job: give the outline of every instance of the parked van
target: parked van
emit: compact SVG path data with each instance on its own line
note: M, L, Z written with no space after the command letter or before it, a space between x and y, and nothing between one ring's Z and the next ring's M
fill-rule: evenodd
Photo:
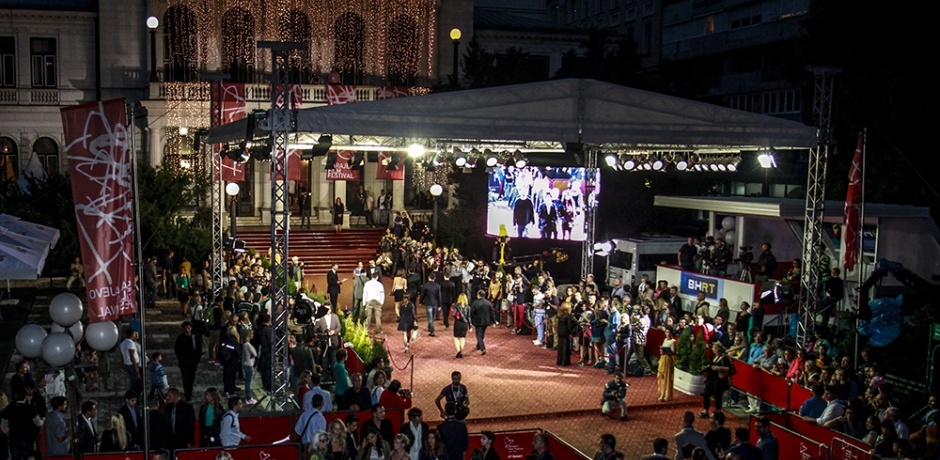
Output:
M613 247L608 260L607 281L608 285L612 285L615 278L621 279L625 286L635 286L644 273L651 279L655 279L656 266L663 263L676 265L679 248L687 242L687 238L664 234L652 234L636 237L611 240Z

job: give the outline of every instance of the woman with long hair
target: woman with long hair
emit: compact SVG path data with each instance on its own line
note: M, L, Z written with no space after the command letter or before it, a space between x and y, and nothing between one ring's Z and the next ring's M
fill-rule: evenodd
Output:
M330 436L330 440L324 452L326 460L352 460L355 456L355 451L347 442L347 431L345 423L342 419L334 419L329 424L327 429Z
M557 315L557 353L556 364L559 366L570 366L571 342L571 337L579 323L572 317L571 311L572 307L570 303L565 302L559 307Z
M425 441L419 454L418 460L445 460L447 457L444 443L440 433L437 429L431 429L428 434L426 441Z
M666 336L660 347L661 353L657 373L657 381L659 400L661 402L671 400L673 395L673 385L674 369L676 357L676 340L670 329L663 327L662 329Z
M495 437L495 433L491 431L482 431L480 441L483 452L483 460L500 460L500 456L494 447Z
M342 228L344 219L345 211L345 207L340 197L336 197L333 207L333 218L334 230L336 234L340 233Z
M377 428L373 426L367 426L365 434L362 439L362 443L356 456L356 460L373 460L388 459L390 455L390 446L380 435Z
M99 449L100 452L114 452L129 451L133 449L130 433L126 429L123 417L119 414L112 414L110 421L110 428L101 433L101 443Z
M453 309L454 319L453 324L454 342L457 353L455 358L463 358L462 352L465 346L466 335L470 328L469 305L468 296L464 293L460 293L455 304Z
M722 397L725 391L729 390L730 384L729 379L733 364L732 360L725 352L725 347L719 342L714 342L712 346L714 356L711 362L705 368L707 372L704 394L703 395L703 411L698 415L702 418L707 418L712 396L714 396L715 406L716 411L722 411Z
M220 422L225 412L221 395L218 389L214 387L211 387L206 390L204 397L204 402L201 406L199 412L199 432L201 436L200 447L208 447L221 446L221 442L219 438L220 426Z

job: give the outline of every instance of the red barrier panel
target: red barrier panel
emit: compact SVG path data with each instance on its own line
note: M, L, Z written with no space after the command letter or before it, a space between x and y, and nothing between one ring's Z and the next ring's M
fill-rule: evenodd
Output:
M81 457L88 460L144 460L144 453L141 451L134 451L130 452L97 453L82 454ZM74 458L71 456L67 457L46 457L49 458Z
M829 460L829 455L828 445L817 441L800 433L798 433L785 427L785 422L781 423L777 414L768 417L771 421L771 431L777 439L779 446L779 454L778 458L783 459L818 460ZM755 425L756 423L756 418L752 417L750 421L750 425L752 436L752 444L756 445L759 439ZM788 418L784 414L782 418Z
M252 438L251 445L257 445L274 444L287 438L294 426L296 420L300 414L256 416L239 416L240 430Z
M649 355L656 356L660 356L661 352L660 348L662 344L665 339L665 333L657 329L650 328L647 334L646 350Z
M351 346L346 346L347 354L345 364L347 371L350 376L355 373L364 373L364 363L358 355ZM365 379L365 376L362 377Z
M866 458L867 454L871 448L862 441L849 437L842 433L804 421L796 416L785 414L768 414L767 417L779 430L772 429L781 443L781 458L800 458L799 456L789 457L783 455L783 449L784 441L778 432L784 430L791 432L794 436L807 438L809 444L817 444L825 446L828 453L831 446L839 445L839 449L834 449L831 455L825 458L836 460L856 460ZM798 455L802 455L802 450L798 450Z
M733 360L737 373L732 379L731 385L735 388L755 396L775 406L792 410L798 410L804 401L812 396L810 391L796 384L788 385L786 379L755 368L740 360ZM791 394L789 406L787 406L787 393Z
M494 447L502 460L523 460L529 453L533 452L533 441L536 430L525 430L523 431L497 431ZM549 433L548 450L556 460L584 460L589 458L550 432ZM479 433L469 435L469 445L466 459L470 454L475 448L481 448L480 437Z
M175 452L176 460L215 460L217 454L224 450L230 454L234 460L296 460L300 459L300 448L299 444L292 443L288 444L248 446L243 446L225 449L221 448L193 449L182 449ZM109 460L124 460L123 456L122 458L106 459Z

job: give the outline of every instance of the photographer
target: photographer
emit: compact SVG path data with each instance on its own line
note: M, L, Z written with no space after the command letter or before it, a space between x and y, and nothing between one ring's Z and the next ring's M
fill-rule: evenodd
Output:
M727 267L732 258L732 251L724 241L719 238L716 242L715 248L712 254L709 273L716 276L725 276L727 272Z
M619 407L621 412L620 420L624 421L628 419L627 405L625 399L627 388L630 386L624 380L623 373L618 371L614 373L614 378L605 384L601 404L601 411L604 416L613 411L614 407Z

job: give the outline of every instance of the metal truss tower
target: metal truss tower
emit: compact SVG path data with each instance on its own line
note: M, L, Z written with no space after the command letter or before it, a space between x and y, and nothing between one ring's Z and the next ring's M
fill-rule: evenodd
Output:
M205 154L209 157L207 163L210 167L210 199L212 243L211 271L212 297L206 300L210 303L221 294L222 286L223 262L224 255L223 224L224 194L222 190L223 185L221 180L222 158L212 144L204 146ZM229 75L219 74L206 75L210 81L210 128L214 129L222 125L222 81Z
M289 359L287 320L289 312L288 299L288 243L289 221L288 162L287 156L288 136L292 128L292 100L290 96L289 65L289 55L292 50L301 49L303 44L294 42L258 41L258 47L270 49L272 54L271 85L271 107L267 117L258 121L257 127L270 133L270 147L271 169L270 173L271 199L270 217L271 223L271 308L274 343L272 350L272 391L268 403L268 410L284 410L295 404L289 386L287 370Z
M592 203L584 203L585 217L584 223L585 227L585 239L582 245L581 270L581 277L585 278L587 274L593 273L594 251L596 216L596 211ZM595 179L597 172L597 151L591 149L584 151L585 159L585 184L588 188L585 194L585 199L593 200L594 190L597 185Z
M828 248L824 241L823 224L826 178L829 149L833 141L831 122L834 80L839 71L834 68L819 67L810 69L814 74L814 114L817 119L817 146L809 151L802 256L802 272L799 302L799 321L796 340L799 346L804 346L808 341L815 325L815 313L819 302L820 274L816 269L821 255L816 247Z

